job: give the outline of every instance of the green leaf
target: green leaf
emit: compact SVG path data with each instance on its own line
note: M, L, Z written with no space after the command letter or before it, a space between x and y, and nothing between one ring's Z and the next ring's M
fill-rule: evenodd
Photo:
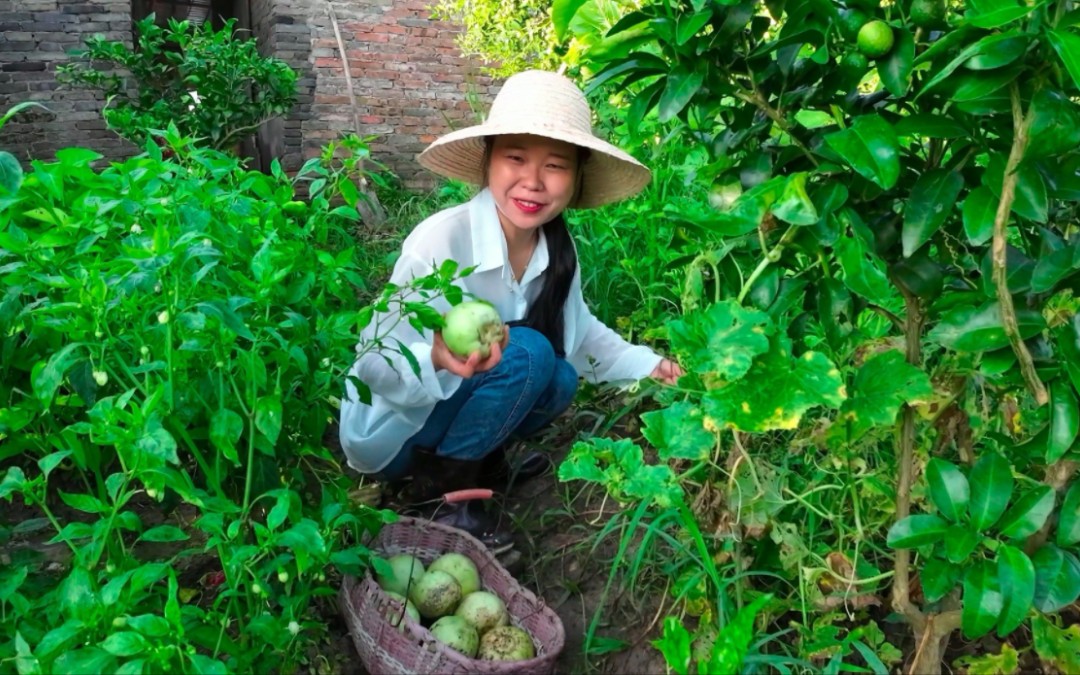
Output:
M5 151L0 151L0 188L8 194L13 195L17 193L22 185L24 174L21 166L17 159L10 153Z
M60 585L59 602L61 611L69 618L85 621L91 620L94 612L99 603L94 582L89 571L81 567L74 567L68 576Z
M1023 539L1035 533L1043 526L1053 509L1055 502L1055 494L1051 486L1043 485L1028 492L1018 499L1004 515L998 525L1001 536L1013 539Z
M1057 527L1056 541L1059 546L1066 547L1074 545L1080 541L1080 480L1073 482L1066 492L1059 514L1059 521Z
M169 462L175 465L179 465L179 458L177 452L178 447L175 438L165 429L161 425L160 421L155 417L148 420L143 430L143 434L136 442L135 447L140 451L159 460Z
M924 565L919 577L921 582L925 598L929 603L938 602L954 589L961 578L964 568L960 566L939 558L931 557Z
M964 185L963 177L957 172L941 169L935 169L926 172L921 176L912 189L910 197L905 208L902 236L904 257L909 257L932 237L949 216Z
M1014 482L1009 462L997 452L986 452L971 470L969 478L971 489L971 499L969 505L969 512L972 525L977 533L983 533L995 524L1004 512L1012 495Z
M239 441L244 429L243 418L237 413L225 407L215 412L211 419L210 432L210 439L213 444L225 457L236 465L239 465L239 456L236 445Z
M928 339L950 349L962 352L972 352L991 351L1005 347L1010 344L1004 328L1000 312L1000 305L996 302L990 302L980 307L961 306L945 314L934 328L927 335ZM1026 339L1038 334L1045 328L1045 321L1040 313L1032 310L1017 309L1017 318L1021 336Z
M140 541L159 542L170 542L185 541L190 538L183 530L177 527L169 525L161 525L150 529L145 532L138 538Z
M1013 22L1025 16L1035 9L1035 5L1021 5L1011 0L968 0L971 9L966 18L968 24L985 29L993 29Z
M892 188L896 183L900 174L900 167L898 143L892 127L883 119L876 115L866 115L856 118L849 128L825 136L826 143L841 156L843 160L861 175L886 190Z
M918 137L948 139L966 137L969 131L960 123L948 117L929 113L918 113L903 117L895 124L895 130L898 137Z
M1073 152L1080 143L1080 112L1075 104L1062 92L1046 89L1039 89L1032 98L1030 108L1033 120L1029 135L1029 143L1025 151L1025 158L1041 158ZM1064 172L1054 172L1060 176Z
M896 350L889 350L876 355L866 361L855 375L851 396L842 405L840 418L850 423L850 431L844 429L850 436L844 435L847 440L854 441L874 427L893 425L902 406L906 403L913 403L931 397L933 390L929 378L922 370L906 362L902 353Z
M1045 182L1035 166L1027 163L1022 163L1016 170L1017 177L1014 201L1012 205L1012 211L1020 216L1039 223L1046 223L1048 216L1048 196ZM991 157L982 179L983 184L989 188L996 198L1000 198L1004 181L1005 158L1000 154L996 154Z
M52 660L59 652L68 650L75 645L76 640L86 630L86 626L83 622L75 620L68 620L61 625L49 631L35 647L35 656L42 661L47 662Z
M894 27L893 32L895 40L893 48L884 59L878 61L878 71L881 81L889 92L898 97L902 97L906 94L908 89L915 56L915 42L914 37L910 31L901 27Z
M749 371L755 357L769 350L769 337L774 329L769 315L759 311L744 309L731 299L711 305L704 311L695 312L669 324L668 330L672 348L677 352L687 356L686 361L691 369L701 376L706 385L723 383L741 378Z
M79 511L92 514L98 514L107 513L111 510L109 506L92 495L77 493L67 493L62 490L58 492L62 500L69 506Z
M255 426L268 440L272 444L276 443L282 429L282 403L280 394L262 396L257 402L255 408Z
M696 69L688 71L682 67L678 67L667 76L664 92L660 98L658 110L659 119L660 123L666 123L675 118L686 106L700 89L704 80L704 70Z
M148 645L144 637L138 633L131 631L121 631L109 635L101 645L104 650L116 656L124 657L128 657L136 655L146 651Z
M935 457L928 462L926 472L931 498L935 506L945 518L954 523L959 523L966 514L970 497L970 487L967 479L955 464Z
M1080 409L1071 382L1060 378L1053 381L1050 386L1051 394L1050 429L1047 445L1046 463L1052 464L1060 459L1067 451L1071 449L1080 431Z
M949 528L949 524L938 516L930 514L921 514L917 515L911 515L894 523L887 533L887 545L896 549L905 549L916 548L941 541Z
M578 442L573 445L570 452L558 468L558 477L560 481L565 482L580 480L596 483L604 483L605 475L598 465L596 453L593 446L602 445L601 441L606 441L608 446L614 441L604 438L598 438L588 442ZM633 443L628 439L619 439L624 442Z
M171 629L170 625L163 617L152 614L144 614L127 618L127 625L136 631L147 637L164 637L170 633Z
M1065 66L1075 85L1080 89L1080 37L1070 32L1051 30L1046 33L1049 41Z
M52 354L47 362L40 362L33 367L31 375L31 381L34 393L43 406L48 407L51 403L56 391L62 383L66 372L81 358L77 351L82 345L78 343L71 343Z
M836 242L835 249L844 277L844 284L853 292L872 302L883 304L888 303L895 294L895 290L888 278L885 262L858 236L842 236Z
M645 438L657 449L659 459L664 462L674 459L704 460L709 458L717 442L716 434L705 429L703 425L704 414L700 407L684 401L675 403L667 408L642 414L641 418L645 425L642 431Z
M998 576L1001 586L1003 605L998 622L997 636L1004 637L1021 625L1033 605L1035 590L1035 571L1033 563L1023 551L1008 545L1002 545L998 550Z
M944 538L944 547L947 559L951 562L961 564L967 561L980 541L978 536L968 525L954 524L949 526Z
M1013 30L1004 33L989 35L964 49L961 53L928 81L922 88L916 97L916 100L941 82L948 78L955 70L972 58L994 52L997 48L998 44L1024 35L1019 30ZM949 34L956 34L958 39L963 40L958 31L953 31ZM916 61L921 62L922 57Z
M1027 35L1022 35L997 43L994 49L973 57L964 63L965 67L972 70L988 70L998 68L1012 63L1021 57L1026 52L1030 40Z
M1061 327L1055 336L1059 359L1063 364L1070 381L1076 389L1080 391L1080 314L1073 316L1071 320Z
M961 625L963 634L966 639L975 639L988 633L996 625L1003 606L1003 600L995 576L995 569L989 561L980 560L971 565L964 576L961 617Z
M788 175L781 198L773 205L772 212L779 220L795 225L814 225L820 218L817 211L806 190L806 181L809 173L803 172Z
M707 8L692 14L682 14L677 17L676 41L679 46L686 44L692 38L709 22L713 15L712 10Z
M315 522L305 518L281 534L278 538L279 545L295 549L299 548L310 554L317 555L326 554L326 544Z
M653 646L661 652L668 667L678 675L688 675L691 656L691 640L688 632L676 616L667 616L664 621L662 635L660 639L652 641Z
M58 673L63 673L67 675L100 675L104 673L117 672L115 656L98 647L88 647L63 653L53 662L52 671Z
M48 477L50 473L68 457L72 455L72 451L66 450L52 453L38 460L38 465L44 477Z
M578 11L586 2L586 0L554 0L551 6L551 16L556 38L560 43L566 39L566 34L571 22Z
M1032 620L1032 639L1036 653L1044 666L1051 666L1059 673L1080 673L1080 624L1075 623L1068 625L1063 629L1056 626L1049 617L1041 615L1035 615Z
M670 508L679 503L683 493L670 467L666 465L643 465L632 471L627 471L628 480L624 484L625 494L629 497L644 501L655 500L658 506L665 509Z
M1036 573L1036 583L1034 605L1040 611L1046 613L1054 613L1073 603L1080 595L1080 564L1073 555L1049 544L1037 550L1032 559Z
M986 72L981 71L959 74L950 79L950 83L952 90L949 96L950 100L959 103L968 103L988 98L1014 81L1022 70L1018 67L1008 69Z
M1052 252L1039 258L1032 273L1031 284L1031 290L1036 293L1042 293L1053 289L1058 282L1073 271L1072 263L1074 252L1071 248L1064 248Z
M718 429L728 425L743 431L754 432L796 428L805 412L819 406L837 408L846 397L843 379L835 366L824 354L809 351L796 358L790 357L790 343L784 338L776 338L766 354L758 357L745 377L724 387L707 392L704 403L706 413Z

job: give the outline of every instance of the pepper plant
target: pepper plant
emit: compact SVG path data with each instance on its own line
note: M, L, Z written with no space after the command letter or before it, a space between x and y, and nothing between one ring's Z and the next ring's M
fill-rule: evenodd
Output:
M91 167L101 155L81 148L63 149L55 162L34 161L28 174L5 152L0 160L0 499L24 503L26 517L0 522L0 536L13 558L0 572L0 672L262 672L297 669L327 634L323 603L332 602L340 573L361 573L370 560L363 538L393 516L353 501L354 484L323 440L357 351L358 334L373 320L383 327L359 345L360 353L406 348L383 340L398 320L429 328L440 319L424 302L453 290L458 270L451 264L404 287L388 286L365 305L357 297L371 294L350 227L357 221L356 162L340 159L342 149L366 155L362 138L335 143L290 179L276 164L271 175L246 170L237 158L202 146L171 125L161 139L147 140L144 154L100 170ZM34 541L66 548L56 568L49 566ZM298 182L308 182L309 203L294 199Z
M1076 205L1080 198L1080 90L1080 14L1070 0L1018 4L1010 0L876 2L872 0L651 0L626 8L616 23L574 21L583 0L558 0L553 11L556 34L584 46L575 65L590 93L624 107L621 131L627 144L651 144L670 134L703 148L709 156L692 178L702 188L698 198L673 199L664 212L699 241L701 253L686 269L682 318L668 326L671 347L689 371L677 389L661 394L662 409L645 415L644 438L657 449L660 464L639 463L640 451L613 456L635 459L617 471L585 446L574 451L559 475L602 482L620 499L645 499L644 482L698 505L721 501L737 521L715 530L753 560L768 561L771 545L779 546L779 563L804 588L803 562L816 558L818 590L846 586L846 601L860 598L869 578L891 581L890 604L911 626L919 651L906 655L912 672L938 672L946 637L960 627L969 638L995 628L1005 638L1026 621L1052 627L1055 613L1080 591L1080 580L1067 545L1045 543L1055 521L1071 532L1076 504L1065 492L1077 467L1080 334L1078 329ZM813 552L787 526L796 513L829 523L832 552ZM812 495L834 486L814 485L831 464L846 474L830 512ZM1062 665L1046 638L1035 642L1041 658ZM959 477L967 464L970 499L963 511ZM779 467L766 459L766 449L789 448ZM749 474L753 497L733 490ZM1004 603L1004 591L1023 590ZM1014 479L1025 492L1011 495Z

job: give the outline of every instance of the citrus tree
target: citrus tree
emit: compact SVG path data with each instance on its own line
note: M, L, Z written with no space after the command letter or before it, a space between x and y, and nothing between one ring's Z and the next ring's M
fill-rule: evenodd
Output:
M631 442L578 444L560 471L562 478L599 481L621 500L650 502L658 509L693 507L705 531L702 506L722 501L730 520L707 524L749 562L785 566L796 555L791 578L803 585L807 561L816 560L820 606L839 588L845 607L864 599L867 566L890 583L889 603L912 627L916 649L905 656L911 672L937 672L948 637L957 629L969 640L993 633L1004 641L1030 622L1040 658L1067 669L1054 647L1066 639L1055 615L1080 596L1080 482L1075 481L1080 375L1080 322L1075 295L1080 259L1075 219L1080 193L1080 116L1075 99L1080 81L1080 14L1068 0L1033 3L979 0L949 6L942 0L766 0L652 0L627 10L611 28L574 20L582 1L566 0L552 9L557 37L606 47L594 54L584 49L578 64L589 91L623 106L619 129L631 143L653 144L670 133L707 151L694 177L709 197L671 200L663 209L703 251L687 268L682 317L668 327L671 346L689 372L661 409L644 415L644 435L662 461L651 466ZM779 447L808 467L834 465L849 473L832 501L814 502L805 476L782 479L763 454ZM832 513L828 555L814 553L798 532ZM729 597L716 587L720 624ZM858 649L871 667L877 655Z

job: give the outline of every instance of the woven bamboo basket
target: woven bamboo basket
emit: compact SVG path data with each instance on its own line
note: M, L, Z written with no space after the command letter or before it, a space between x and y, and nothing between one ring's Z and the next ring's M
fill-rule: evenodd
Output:
M440 674L473 673L483 675L546 675L554 672L556 661L564 646L566 636L559 616L533 593L519 584L478 539L459 530L428 521L402 516L396 522L385 526L369 545L372 551L386 557L398 554L415 555L427 566L443 553L456 552L466 555L477 565L483 588L497 594L505 603L512 623L532 635L537 657L524 661L501 662L472 659L437 641L427 628L405 616L398 627L392 626L388 617L394 616L394 607L399 608L376 583L369 568L363 578L346 577L339 598L343 614L364 667L370 675L436 673Z

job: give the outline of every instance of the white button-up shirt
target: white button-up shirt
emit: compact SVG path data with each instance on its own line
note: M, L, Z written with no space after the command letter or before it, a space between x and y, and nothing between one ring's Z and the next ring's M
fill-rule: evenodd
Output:
M370 353L358 359L349 372L369 387L373 398L369 406L360 401L353 383L346 383L347 395L341 406L340 439L350 465L363 473L375 473L390 463L407 440L421 429L437 403L453 395L463 378L447 371L435 371L431 358L433 333L416 331L407 321L401 321L385 343L393 345L395 339L406 345L420 364L420 378L416 377L405 358L396 352ZM505 239L491 192L485 188L468 203L439 212L419 224L405 241L390 281L403 286L413 278L428 275L447 259L457 260L461 268L476 266L475 272L459 281L463 290L494 305L505 323L524 318L541 289L549 259L546 241L542 230L535 250L519 284L513 278ZM596 382L622 382L639 380L649 375L663 358L646 346L633 346L597 319L589 310L582 295L580 265L574 276L564 310L566 359L580 375ZM443 314L451 306L441 297L429 304ZM365 329L362 344L373 336L375 320Z

